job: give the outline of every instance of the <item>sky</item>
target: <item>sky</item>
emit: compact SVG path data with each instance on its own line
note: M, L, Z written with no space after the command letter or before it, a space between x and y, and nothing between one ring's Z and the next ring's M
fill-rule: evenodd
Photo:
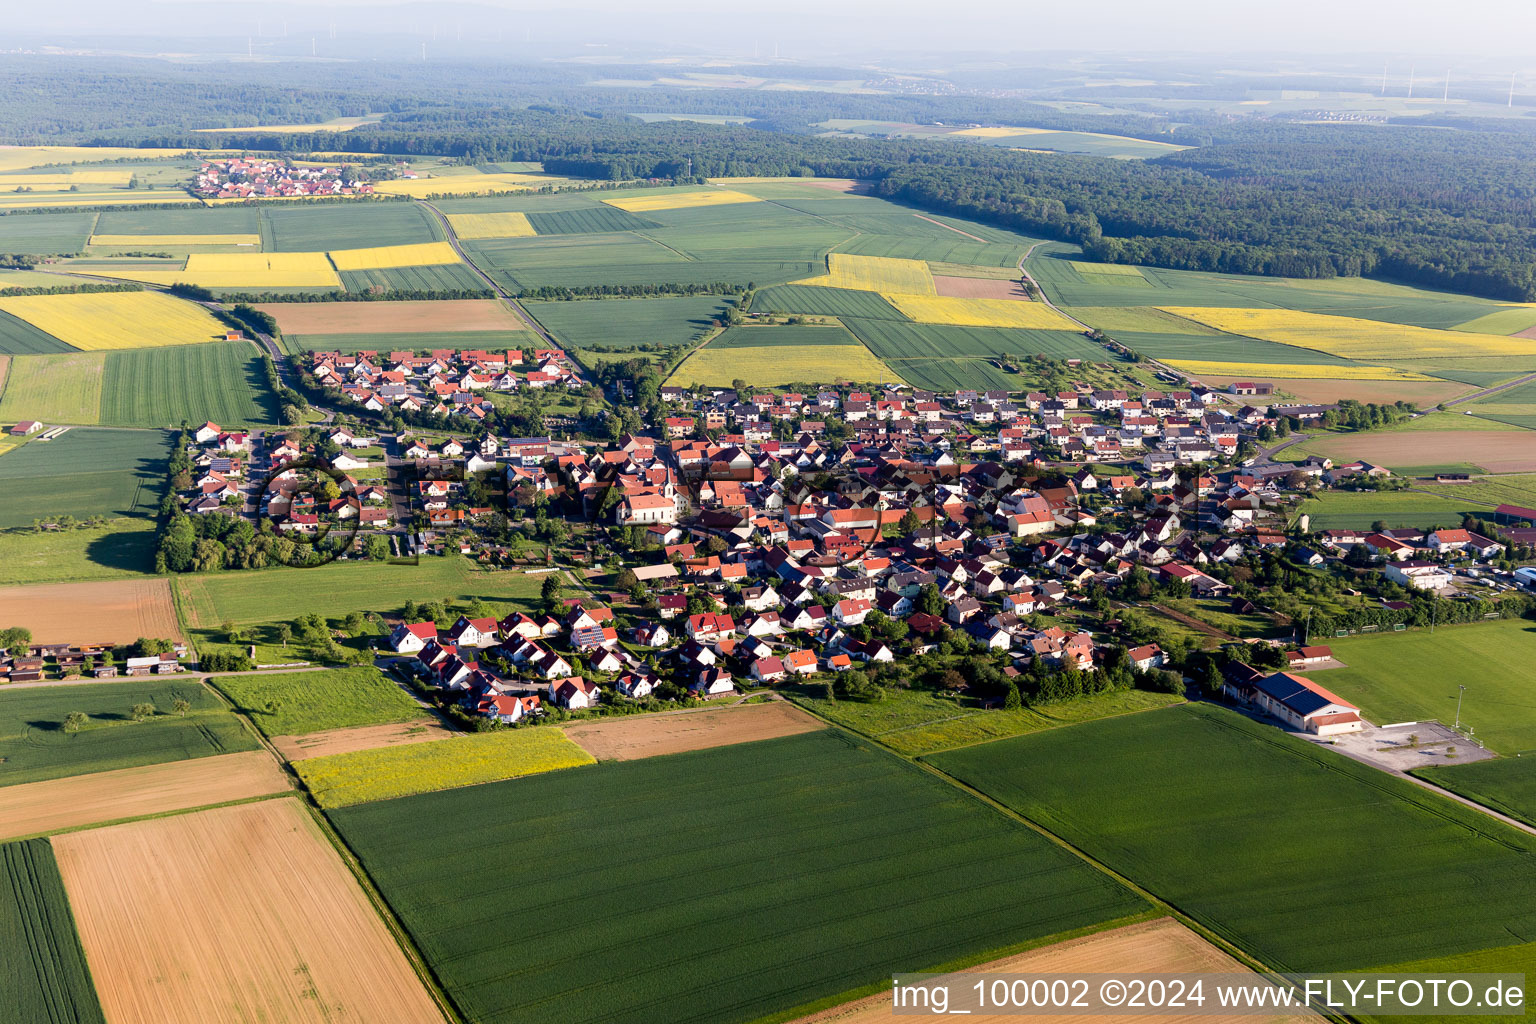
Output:
M968 0L952 5L923 0L784 0L744 5L702 0L480 0L473 5L453 0L335 0L251 3L246 0L76 0L57 5L16 5L6 19L9 30L68 32L138 28L197 35L208 28L239 33L256 30L245 24L261 16L265 32L290 19L292 32L302 32L333 16L360 18L358 8L373 8L368 23L410 31L434 21L518 25L570 46L614 47L671 40L691 51L779 46L786 53L854 55L894 51L959 52L1117 51L1149 54L1289 52L1301 54L1377 53L1430 60L1440 55L1524 55L1536 65L1536 0L1290 0L1260 4L1238 0ZM219 17L188 18L189 8L198 13L218 11Z

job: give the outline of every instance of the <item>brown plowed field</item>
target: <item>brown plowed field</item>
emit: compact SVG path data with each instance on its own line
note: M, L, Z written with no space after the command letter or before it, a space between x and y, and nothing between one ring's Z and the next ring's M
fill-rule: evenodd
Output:
M289 761L376 748L449 738L455 732L435 720L429 720L378 725L351 727L295 736L274 737L271 744Z
M1309 447L1332 458L1361 459L1391 468L1446 465L1467 463L1481 467L1490 474L1536 472L1536 434L1523 430L1497 431L1455 430L1451 431L1411 431L1338 435L1314 442Z
M1051 945L969 969L966 973L1103 974L1240 973L1246 968L1172 919L1161 918ZM799 1019L795 1024L883 1024L894 1019L889 992ZM1284 1021L1322 1021L1320 1017L1305 1012L1287 1016L1178 1014L1171 1012L1155 1016L1158 1024L1257 1024ZM1070 1024L1113 1019L1105 1016L1030 1015L1026 1018L1015 1015L972 1015L964 1018L972 1024L1015 1024L1024 1019L1036 1024Z
M267 751L250 751L191 760L109 771L0 788L0 841L89 825L218 804L288 791L292 784Z
M1401 400L1411 402L1420 408L1429 408L1441 402L1477 389L1457 382L1437 382L1329 379L1287 379L1274 381L1279 388L1305 402L1328 404L1344 399L1352 399L1363 402L1388 403ZM1223 390L1234 381L1255 379L1247 378L1202 376L1200 380L1212 388ZM1266 403L1272 399L1262 397L1231 396L1232 401Z
M935 276L933 278L937 294L941 296L1030 301L1020 282L1016 280L1004 280Z
M1536 327L1531 327L1511 335L1514 337L1532 339L1536 339Z
M23 626L31 630L33 643L129 643L141 637L181 639L167 578L0 587L0 621L9 626Z
M499 300L461 300L380 302L308 303L272 303L256 307L275 317L282 332L298 334L327 334L358 333L381 334L427 332L521 330L525 325Z
M277 799L56 836L53 845L107 1024L340 1024L442 1024L443 1017L386 926L306 810L296 799Z
M640 715L582 723L566 728L567 736L600 760L629 760L793 735L825 728L825 724L786 702L776 701L765 704L649 715Z

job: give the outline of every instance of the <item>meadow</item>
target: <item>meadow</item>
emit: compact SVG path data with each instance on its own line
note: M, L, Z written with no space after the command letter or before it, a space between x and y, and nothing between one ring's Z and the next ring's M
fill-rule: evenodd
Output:
M30 442L0 458L0 529L31 525L36 518L68 514L80 518L101 514L108 517L152 514L160 500L170 439L163 432L73 428L50 442Z
M1458 765L1451 762L1441 766L1416 769L1410 774L1536 827L1536 758L1531 759L1506 757Z
M1454 500L1485 502L1499 504L1513 504L1529 507L1536 507L1536 474L1513 474L1509 475L1479 477L1467 484L1436 484L1432 482L1423 482L1415 486Z
M57 1024L105 1024L51 845L46 839L0 844L0 942L7 951L7 969L0 972L0 1002L13 1020Z
M627 348L648 345L678 346L689 343L711 328L715 318L721 315L726 301L723 296L686 296L615 300L586 300L524 303L524 308L568 349L581 350L596 346Z
M1536 429L1536 382L1530 382L1490 395L1463 408L1480 417L1530 429Z
M173 579L178 605L189 628L211 630L228 621L242 625L291 620L300 614L319 613L338 624L351 611L391 612L402 607L406 600L464 602L481 599L500 617L513 611L531 611L538 599L542 578L511 571L481 571L462 557L423 557L415 564L336 562L310 569L283 568L205 575L180 575Z
M874 384L902 379L861 344L774 344L751 347L716 346L712 343L695 351L682 362L668 379L667 383L684 386L728 386L737 378L759 387L778 387L787 385L847 382Z
M0 311L0 355L12 355L65 352L72 351L70 347L52 335L9 313Z
M420 705L395 682L371 665L319 671L218 677L211 683L234 703L267 737L288 736L359 725L396 723L427 717Z
M1534 838L1402 780L1216 706L1192 704L1004 740L930 757L930 763L1040 824L1182 910L1271 969L1343 971L1417 959L1442 958L1502 945L1536 927Z
M142 679L128 682L79 684L4 692L0 705L0 787L105 771L257 749L257 740L214 694L192 678L174 681ZM155 704L158 713L152 719L134 723L129 712L142 701ZM75 710L88 715L88 723L76 733L65 732L64 719ZM192 707L184 718L172 711L173 701L186 699Z
M63 531L6 530L0 533L0 586L33 583L122 579L152 572L157 528L154 520L146 515L142 517L115 519L102 526Z
M822 732L622 762L331 812L331 818L409 931L462 1015L483 1024L610 1019L665 1019L692 1024L790 1017L792 1009L889 984L891 970L979 961L1029 942L1141 913L1147 906L1127 890L1025 827L889 754L838 733ZM502 862L563 865L559 886L463 886L458 865L492 854ZM648 950L644 956L604 956L614 949ZM793 871L763 870L770 864L794 865Z
M133 291L30 296L0 296L0 309L79 350L140 348L204 343L223 337L226 328L202 308L190 302L155 292Z
M1456 717L1458 696L1462 697L1461 722L1473 728L1476 739L1499 753L1512 755L1536 751L1536 707L1529 698L1529 667L1536 659L1536 625L1528 620L1513 619L1440 627L1432 633L1423 628L1325 640L1348 668L1327 671L1326 686L1361 707L1366 718L1379 724L1436 719L1450 724ZM1464 696L1457 687L1467 686Z
M531 727L455 737L447 741L391 746L298 760L293 763L296 772L323 808L337 808L501 781L597 763L594 758L558 729Z

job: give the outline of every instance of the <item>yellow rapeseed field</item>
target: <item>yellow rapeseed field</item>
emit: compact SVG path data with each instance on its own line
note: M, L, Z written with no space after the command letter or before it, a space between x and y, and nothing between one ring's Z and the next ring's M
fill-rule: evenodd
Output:
M435 195L461 195L482 193L527 191L567 180L561 177L518 173L453 175L413 179L400 179L375 183L374 190L378 194L420 197Z
M1091 275L1144 278L1139 268L1135 266L1118 264L1078 261L1069 261L1070 265L1080 274Z
M784 346L713 348L706 345L685 359L668 380L668 384L686 386L729 386L734 379L745 379L758 386L772 387L798 383L833 383L843 381L862 383L893 382L901 380L900 376L861 344Z
M737 191L721 189L711 191L677 192L666 190L661 193L608 199L603 199L604 203L628 212L636 213L760 202L759 198Z
M227 253L190 255L183 270L139 269L92 269L93 274L164 285L187 283L212 288L324 287L340 289L343 284L325 253Z
M90 236L89 245L137 249L163 247L208 246L230 246L239 245L260 247L262 237L258 234L168 234L164 235L104 234Z
M1419 360L1426 359L1515 356L1536 357L1536 340L1531 340L1402 325L1349 317L1279 309L1191 307L1162 307L1167 312L1232 333L1307 348L1346 358L1368 360Z
M1196 376L1234 376L1255 379L1273 378L1284 379L1379 380L1402 381L1432 381L1438 379L1421 374L1380 366L1344 366L1334 365L1250 363L1162 359L1167 365Z
M45 146L26 147L0 147L0 172L14 171L47 165L96 162L123 159L162 159L188 155L188 150L157 148ZM210 151L191 151L194 156L209 155Z
M829 275L800 280L792 283L918 296L934 296L936 292L931 271L924 261L832 253L827 256Z
M316 757L293 762L294 769L323 807L331 808L501 780L595 763L595 759L559 729L542 727L493 732L443 740Z
M163 294L143 291L28 296L0 296L0 309L81 350L141 348L202 343L223 339L226 328L200 305Z
M536 236L536 232L525 213L516 212L497 212L493 213L473 213L447 214L448 219L458 237L465 239L524 237Z
M985 299L894 293L880 293L897 309L915 321L921 323L989 327L1081 331L1081 327L1065 316L1040 303L1005 299Z
M459 257L448 241L331 251L329 255L337 270L350 271L415 266L450 264L459 262Z

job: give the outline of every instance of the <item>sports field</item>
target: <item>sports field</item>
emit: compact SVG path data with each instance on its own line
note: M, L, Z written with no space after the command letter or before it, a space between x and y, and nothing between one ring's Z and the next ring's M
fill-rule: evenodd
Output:
M1076 323L1044 304L1000 299L882 293L884 297L903 314L919 323L988 327L1082 331Z
M1298 511L1310 517L1309 528L1314 531L1329 529L1369 529L1377 520L1395 527L1459 526L1464 514L1478 514L1479 506L1460 499L1455 493L1427 494L1404 491L1381 492L1321 491L1301 503Z
M887 985L892 970L989 960L1023 943L1139 913L1147 906L1130 892L1028 829L899 759L835 733L819 732L623 762L335 811L330 816L416 941L463 1016L485 1024L611 1019L740 1022ZM452 866L491 853L504 862L564 865L564 882L552 887L464 886ZM650 950L644 957L599 955L614 949ZM515 961L518 981L507 984L507 964ZM585 964L581 973L569 971L572 956ZM762 870L766 864L793 865L793 870Z
M111 1024L232 1024L255 1021L307 1024L359 1021L440 1024L444 1018L382 920L310 814L294 799L275 799L68 834L52 841L84 950Z
M603 199L604 203L629 213L642 213L680 209L687 209L760 202L759 198L745 193L727 189L713 189L694 191L669 190L637 195Z
M0 787L255 749L258 742L218 698L193 678L174 681L145 679L127 682L74 684L0 692ZM158 713L147 721L135 722L130 715L133 706L146 702L154 704ZM76 733L64 730L66 716L75 711L86 713L89 722ZM173 711L173 703L180 698L192 705L185 717Z
M294 763L294 769L322 807L337 808L493 782L593 764L595 759L557 728L524 728L458 737L449 742L410 744L302 759Z
M0 839L37 835L290 792L293 786L270 753L262 749L106 771L0 788Z
M0 309L79 350L142 348L203 343L223 338L226 328L198 305L160 293L142 291L26 296L0 296Z
M279 673L218 677L212 683L267 736L294 735L361 725L402 722L427 717L423 708L395 682L371 665L313 672Z
M883 295L899 294L906 295L931 296L936 294L931 273L926 263L918 260L891 258L878 256L832 253L827 256L827 274L794 282L795 284L879 292Z
M0 528L31 525L35 519L69 514L81 519L95 514L110 517L153 513L159 502L164 485L169 439L164 431L74 428L48 442L32 441L0 457Z
M1327 671L1326 686L1361 707L1364 715L1377 724L1435 719L1450 723L1456 718L1458 697L1462 697L1461 719L1483 744L1504 755L1536 752L1536 702L1530 695L1530 667L1536 660L1536 625L1528 620L1512 619L1437 628L1432 634L1425 628L1325 640L1348 668ZM1458 686L1467 686L1464 696Z
M1273 969L1343 971L1415 959L1442 958L1503 945L1536 929L1536 839L1387 774L1216 706L1190 704L956 750L928 758L935 766L1020 812L1186 912Z
M0 971L0 1004L14 1021L44 1024L105 1024L53 851L47 839L0 845L0 941L6 951L6 968Z
M902 379L893 370L870 353L869 349L851 338L848 344L767 345L752 347L706 345L685 359L668 379L669 384L688 386L729 386L733 380L742 379L755 386L775 387L798 383L811 384L845 382L865 383L892 382Z

